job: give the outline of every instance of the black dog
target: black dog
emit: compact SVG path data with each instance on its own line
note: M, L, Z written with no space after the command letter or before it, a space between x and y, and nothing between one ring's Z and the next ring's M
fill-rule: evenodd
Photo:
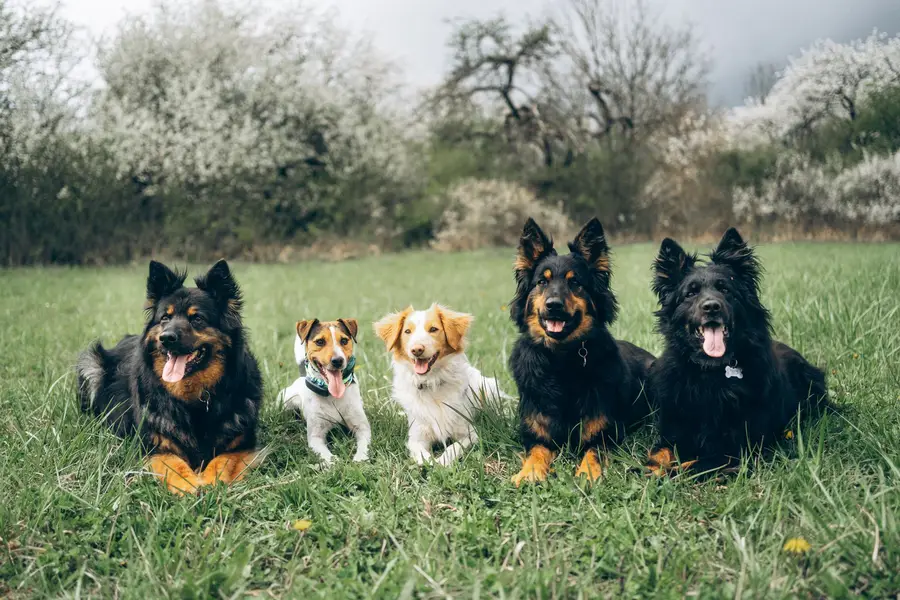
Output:
M205 276L196 278L197 288L184 288L185 273L175 273L160 263L151 260L147 285L147 323L142 335L128 335L109 351L98 342L80 355L76 368L82 410L103 418L119 436L136 433L150 454L149 467L175 493L190 492L218 480L228 482L241 478L248 467L262 460L255 450L257 425L263 388L256 360L246 347L240 312L242 304L240 290L224 260L216 263Z
M771 340L769 313L759 299L760 263L733 227L726 232L709 258L709 264L697 264L697 254L689 255L673 240L664 239L655 263L654 291L659 296L658 327L665 340L665 351L651 371L649 390L658 411L660 439L651 452L649 467L659 475L676 467L675 451L683 461L680 466L703 471L724 466L739 458L743 450L782 438L792 418L800 409L803 414L816 414L826 401L825 375L789 346Z
M581 449L583 457L575 474L594 481L602 474L598 449L619 441L627 428L649 414L649 407L643 391L643 381L655 357L628 342L617 342L606 328L616 319L617 301L610 287L609 250L600 221L592 219L568 246L572 254L558 256L552 242L531 218L525 225L515 264L516 294L510 305L510 316L522 332L510 356L510 366L519 391L520 436L527 453L521 471L511 479L518 486L521 481L540 481L545 479L560 448L567 444Z

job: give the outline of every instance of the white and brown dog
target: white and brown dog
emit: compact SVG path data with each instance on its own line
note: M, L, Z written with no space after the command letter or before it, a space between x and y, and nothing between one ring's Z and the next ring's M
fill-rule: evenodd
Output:
M478 440L473 421L483 407L486 393L500 394L496 380L484 376L469 363L464 351L464 338L473 320L471 314L457 313L434 303L428 310L416 311L411 306L401 312L388 315L375 324L375 331L392 354L393 382L392 397L404 410L409 422L408 450L418 465L432 460L432 447L441 443L446 449L436 462L445 466L454 462Z
M334 457L327 445L326 438L329 431L339 425L346 426L356 438L357 446L353 461L368 461L368 449L371 437L371 429L365 413L358 382L354 373L355 364L354 347L358 330L357 320L351 319L339 319L335 321L321 322L317 319L297 321L294 353L302 375L292 385L281 392L280 397L285 408L294 411L301 411L306 420L308 446L327 464L333 463Z

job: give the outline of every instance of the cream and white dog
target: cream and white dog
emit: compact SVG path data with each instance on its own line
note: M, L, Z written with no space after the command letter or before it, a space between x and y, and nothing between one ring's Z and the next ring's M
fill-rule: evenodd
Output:
M410 307L401 312L388 315L375 324L375 331L392 354L393 383L392 397L405 411L409 422L408 449L413 459L419 464L432 461L432 447L436 444L444 444L445 450L435 462L445 466L454 462L479 439L472 423L482 408L487 394L501 395L495 379L484 376L469 363L464 351L465 336L473 320L471 315L453 311L434 303L429 309L417 311Z
M354 373L355 364L354 345L358 329L357 321L353 319L341 319L329 322L321 322L317 319L298 321L294 352L302 376L280 393L279 397L285 409L302 412L306 421L308 446L327 464L331 464L335 458L328 448L326 438L329 431L340 424L346 426L356 438L357 446L353 461L367 461L371 430L364 408L358 382Z

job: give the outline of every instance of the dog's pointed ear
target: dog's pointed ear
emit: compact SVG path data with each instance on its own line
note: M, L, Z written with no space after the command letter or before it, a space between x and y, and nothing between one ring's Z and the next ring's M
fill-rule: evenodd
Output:
M603 273L610 274L609 248L602 225L596 217L588 222L569 244L570 251L583 257L594 270Z
M520 328L524 328L524 314L532 276L537 264L545 257L556 255L552 239L545 234L533 219L529 217L524 226L517 250L517 254L514 263L514 271L516 283L516 292L509 304L510 317Z
M376 333L385 343L387 350L391 350L399 346L400 340L405 324L405 319L415 310L410 306L400 312L394 313L387 315L373 325Z
M662 303L668 295L675 291L682 280L693 267L696 259L694 255L688 255L679 244L670 238L665 238L660 247L659 253L653 265L654 271L653 289Z
M154 260L150 260L147 284L147 300L150 305L154 305L162 298L169 295L182 287L186 277L186 272L173 271L163 264Z
M205 275L196 277L195 282L198 288L210 294L223 312L225 324L230 328L239 328L241 320L240 313L242 306L242 294L238 285L231 272L227 263L224 259L219 259L209 270Z
M358 323L356 319L344 319L340 318L342 319L338 319L338 323L342 326L354 342L357 343Z
M716 264L730 267L734 271L735 275L742 278L756 288L758 285L761 272L761 266L752 249L743 239L733 226L726 231L715 249L710 255L711 261Z
M448 345L455 351L462 350L465 336L475 317L470 314L454 311L434 303L433 307L442 325Z
M555 254L552 239L547 236L533 219L529 217L525 223L518 247L517 254L514 267L517 272L524 271L531 271L542 258Z
M305 345L315 325L319 323L319 319L312 319L310 320L301 320L296 323L296 330L298 336Z

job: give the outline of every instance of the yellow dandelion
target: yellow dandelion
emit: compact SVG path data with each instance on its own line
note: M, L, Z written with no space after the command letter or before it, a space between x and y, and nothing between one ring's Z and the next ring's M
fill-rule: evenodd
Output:
M312 522L308 520L302 519L298 519L300 520L295 520L292 524L292 528L298 531L302 532L308 530L312 526Z
M500 308L501 311L506 311L508 307L505 305L501 305Z
M804 538L800 537L801 538L791 538L787 540L782 549L786 552L797 554L805 554L811 549L811 545Z
M793 439L794 435L792 430L788 430L785 434L785 438L789 440Z
M858 359L860 355L857 353L853 353L853 357L854 359Z

